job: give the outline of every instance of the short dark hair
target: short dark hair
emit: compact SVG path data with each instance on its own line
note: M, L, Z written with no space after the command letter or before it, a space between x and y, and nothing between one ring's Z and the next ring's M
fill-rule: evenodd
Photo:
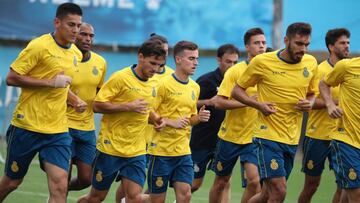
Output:
M60 4L57 8L56 14L56 18L60 18L61 19L67 15L69 14L73 14L77 15L82 16L82 9L77 4L71 3L62 3L64 4Z
M288 38L292 38L293 37L297 34L303 36L311 35L312 28L310 24L309 23L297 22L288 26L286 31L286 35Z
M150 36L150 38L148 39L153 40L158 40L162 42L163 43L168 44L168 40L163 36L159 35L155 33L151 33Z
M274 51L274 49L270 47L267 47L265 52L270 52Z
M217 57L221 58L225 53L234 54L240 55L240 53L237 47L236 47L232 44L223 44L225 45L221 45L217 50Z
M145 57L149 57L153 56L160 57L166 57L166 52L163 47L163 43L161 41L157 40L147 40L140 46L138 50L138 54L140 54L140 53Z
M351 35L349 31L345 28L338 28L334 29L330 29L327 33L325 39L326 46L330 53L329 44L334 45L339 38L343 36L347 36L345 37L350 38Z
M198 49L198 47L195 43L188 41L179 41L174 47L174 57L178 55L184 51L185 50L189 50L193 51Z
M262 29L258 27L254 28L252 28L246 31L246 33L244 35L244 45L248 45L250 42L251 37L257 35L264 35L264 33Z

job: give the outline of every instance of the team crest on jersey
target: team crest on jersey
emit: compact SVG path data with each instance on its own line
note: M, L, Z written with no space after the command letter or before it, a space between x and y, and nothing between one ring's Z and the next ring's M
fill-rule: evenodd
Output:
M74 56L73 61L74 66L77 66L77 61L78 63L76 56Z
M152 87L152 97L156 97L156 92L155 87Z
M277 170L279 166L276 160L277 159L272 159L270 164L270 168L273 170Z
M223 168L222 164L219 160L216 166L218 171L222 171L223 169Z
M95 74L95 76L98 75L99 72L96 66L93 66L92 72L94 76Z
M192 92L192 96L191 94L192 100L195 100L195 94L193 90Z
M304 66L303 75L305 78L309 77L309 72L306 66L305 68Z
M267 128L267 126L265 125L261 125L260 128L262 130L266 130Z
M157 177L157 178L155 182L156 186L158 187L162 187L164 183L162 179L162 177Z
M307 168L311 170L315 167L314 166L313 160L309 160L307 164Z
M97 182L101 182L103 180L102 171L98 171L96 175L96 180Z
M350 167L348 176L350 180L355 180L357 177L357 175L354 169L352 167L351 169Z
M11 167L11 171L16 173L17 171L18 173L19 169L18 165L16 161L13 161Z

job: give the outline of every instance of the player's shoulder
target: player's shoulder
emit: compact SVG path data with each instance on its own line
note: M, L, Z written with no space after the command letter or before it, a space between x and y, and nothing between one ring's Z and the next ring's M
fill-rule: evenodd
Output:
M99 54L93 51L91 51L91 57L92 57L97 61L100 63L104 63L105 65L106 61L104 57L103 57Z
M51 47L49 45L49 43L55 43L55 42L51 34L49 33L47 33L33 39L29 42L28 47L34 47L34 48L36 47L38 49Z

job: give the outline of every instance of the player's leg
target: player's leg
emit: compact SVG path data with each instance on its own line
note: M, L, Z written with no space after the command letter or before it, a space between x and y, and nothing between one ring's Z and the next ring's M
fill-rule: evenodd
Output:
M184 155L186 156L182 156L174 158L176 162L176 164L174 163L175 167L173 171L173 174L170 181L171 181L171 186L174 187L176 198L176 202L182 202L186 203L190 202L191 196L191 185L194 179L193 162L191 158L191 155Z
M204 177L209 163L213 157L213 150L192 150L192 154L191 154L193 162L194 162L194 182L193 180L191 191L194 192L198 190L201 186L203 182Z
M330 141L326 140L321 140L312 138L305 136L304 140L303 149L303 153L302 170L305 174L305 180L303 189L298 199L298 203L305 203L310 202L318 187L320 183L321 177L324 167L326 158L330 155Z
M258 158L259 163L258 165L260 173L261 180L263 180L264 187L260 194L255 196L254 198L262 197L268 199L259 199L249 201L251 202L283 202L285 198L286 194L286 180L290 173L292 168L297 146L292 146L268 140L257 138L254 139L255 148L256 148L255 152Z
M175 191L176 198L176 202L183 203L189 203L191 198L191 188L190 184L182 182L174 182L173 186Z
M166 157L150 155L149 158L149 163L147 177L148 188L150 195L150 199L152 203L161 203L165 202L166 197L166 193L169 181L170 175L173 169L173 161L171 157Z
M49 202L66 202L66 198L68 186L68 173L70 164L71 154L71 143L72 139L68 133L59 133L51 135L41 135L44 146L40 149L39 153L39 157L41 165L47 175L49 191L50 195Z
M42 143L38 141L39 137L36 133L32 132L10 125L8 129L6 134L7 148L7 152L5 166L5 171L3 176L0 181L0 202L2 202L6 197L9 194L17 188L22 182L23 178L26 174L29 166L32 160L36 154L38 149Z
M242 182L242 186L246 188L243 194L241 202L248 202L250 198L261 191L260 178L257 165L258 162L257 157L255 153L255 144L251 143L243 145L241 145L240 157L241 165Z
M145 182L146 176L146 159L145 155L142 155L134 157L128 158L126 162L127 162L125 166L123 166L120 170L119 175L121 178L124 190L126 203L127 202L136 202L140 203L141 201L141 195L143 186Z
M349 202L360 202L360 181L359 177L360 171L360 150L346 143L339 141L333 140L331 146L331 163L335 172L336 176L337 182L341 188L345 190L345 196Z
M69 184L69 190L81 190L91 185L92 164L95 157L96 149L95 141L96 143L95 131L84 131L73 129L69 129L69 133L70 133L73 139L72 145L74 145L72 152L72 157L73 161L77 168L77 177L72 178Z
M209 195L209 202L220 202L223 196L227 194L224 193L226 187L227 189L230 184L231 174L233 169L240 154L241 146L237 144L225 141L226 140L219 139L217 144L217 148L215 154L213 169L216 175L214 182L210 190Z
M109 189L110 189L112 182L114 181L118 174L119 169L126 163L123 158L110 155L103 153L98 151L95 158L94 163L94 167L92 177L92 185L91 189L89 193L79 198L78 202L82 203L93 202L97 202L95 203L101 202L105 199Z

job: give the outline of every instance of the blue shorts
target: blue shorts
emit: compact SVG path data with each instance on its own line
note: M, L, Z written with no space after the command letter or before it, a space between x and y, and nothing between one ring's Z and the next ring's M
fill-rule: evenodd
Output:
M122 176L123 177L132 181L143 187L145 182L146 174L146 160L145 155L142 155L134 157L120 157L107 154L97 151L94 163L92 183L92 186L98 190L109 190L110 187L115 178L119 177L120 180Z
M194 177L195 179L202 178L205 176L206 170L208 170L212 168L213 159L214 159L215 150L213 149L207 149L203 150L192 150L192 154L191 154L194 165Z
M277 177L284 177L287 179L289 176L293 167L294 159L297 149L297 145L290 145L282 143L264 139L258 138L254 138L254 142L256 150L255 151L258 158L258 167L260 174L261 180L274 178Z
M50 134L46 134L29 131L12 125L10 125L7 131L6 137L7 143L7 156L5 166L5 173L9 178L14 179L20 179L24 177L32 160L37 153L39 153L39 158L41 165L45 162L55 165L63 169L67 172L69 169L69 165L71 157L71 142L72 140L68 133L69 132L62 133Z
M217 176L227 176L231 175L233 169L238 159L240 160L241 166L242 187L246 187L247 184L246 181L244 165L246 163L251 163L257 166L257 158L255 152L255 147L253 143L245 144L237 144L223 140L224 139L218 139L218 141L214 160L213 169Z
M336 177L336 181L339 187L343 189L353 189L360 188L360 149L354 147L341 141L333 140L331 142L331 160L334 172Z
M305 136L304 138L303 147L302 171L306 174L312 176L319 176L323 173L326 157L330 162L330 140L324 140L316 139L309 137ZM330 163L330 167L331 169L331 165Z
M73 139L71 147L72 151L72 158L75 159L79 160L83 162L88 165L92 165L95 157L96 151L96 140L95 131L85 131L69 128L69 133Z
M194 174L193 167L193 163L190 155L179 156L171 157L158 156L150 155L150 160L148 172L148 184L149 192L155 194L166 192L169 181L171 187L174 182L182 182L187 183L191 185L193 180Z

